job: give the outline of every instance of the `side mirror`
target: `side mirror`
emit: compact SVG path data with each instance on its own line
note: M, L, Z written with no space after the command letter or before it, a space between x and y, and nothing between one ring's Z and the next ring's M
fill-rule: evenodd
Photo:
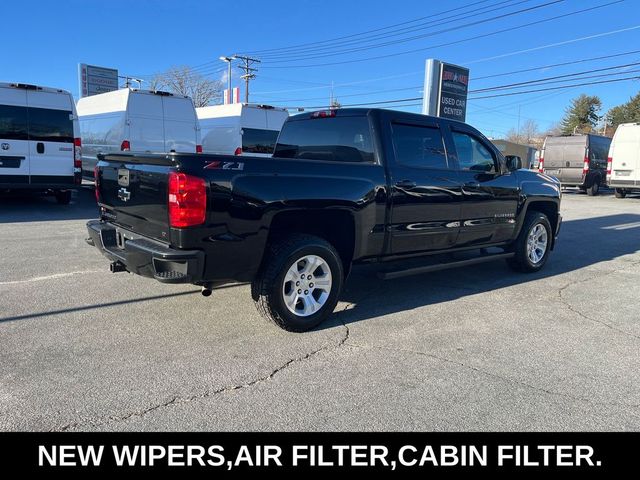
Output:
M518 156L513 155L509 155L505 157L507 169L510 171L514 171L522 168L522 159Z

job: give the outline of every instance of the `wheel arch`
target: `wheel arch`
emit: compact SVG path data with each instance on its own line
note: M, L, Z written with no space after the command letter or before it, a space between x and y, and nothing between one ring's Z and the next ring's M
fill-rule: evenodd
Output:
M336 249L342 262L345 279L350 271L356 244L356 230L354 217L350 211L342 209L301 209L297 210L289 210L277 213L270 222L267 245L274 241L284 238L288 235L295 233L314 235L327 241Z

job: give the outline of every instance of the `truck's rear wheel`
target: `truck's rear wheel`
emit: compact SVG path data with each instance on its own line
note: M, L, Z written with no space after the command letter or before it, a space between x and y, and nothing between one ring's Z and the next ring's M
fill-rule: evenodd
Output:
M627 193L626 190L619 188L615 188L614 194L615 196L615 198L625 198Z
M595 177L592 184L586 189L588 197L589 196L596 196L599 194L600 186L600 179L599 177Z
M507 260L508 263L514 270L522 272L534 272L540 270L547 261L550 250L552 239L552 229L549 221L546 215L540 212L534 211L530 211L526 216L520 233L513 245L513 249L515 256Z
M261 273L252 284L252 296L261 315L286 330L300 332L314 328L329 316L336 306L343 282L343 267L339 255L333 246L321 238L309 235L297 234L286 239L272 243L268 249L265 263Z

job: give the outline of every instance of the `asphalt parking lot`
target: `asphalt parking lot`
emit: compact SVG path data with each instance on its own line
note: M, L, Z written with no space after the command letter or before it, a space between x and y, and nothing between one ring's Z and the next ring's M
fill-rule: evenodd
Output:
M332 319L318 330L304 334L287 333L262 320L255 310L246 285L221 288L205 299L195 287L166 285L124 273L110 274L107 260L85 242L85 221L96 216L92 190L83 188L70 206L60 206L50 199L0 198L0 430L105 430L640 430L640 195L616 200L609 192L595 199L571 190L563 196L562 212L564 219L560 240L544 271L531 275L515 274L502 262L387 281L378 280L369 269L356 269Z

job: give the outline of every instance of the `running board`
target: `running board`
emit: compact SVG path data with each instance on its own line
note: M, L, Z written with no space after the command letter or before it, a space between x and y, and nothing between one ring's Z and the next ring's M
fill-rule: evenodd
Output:
M379 272L377 276L381 279L386 280L419 274L460 267L483 263L496 260L512 258L516 253L510 252L508 253L504 253L484 255L469 259L442 263L430 265L411 268L403 270L384 272Z

